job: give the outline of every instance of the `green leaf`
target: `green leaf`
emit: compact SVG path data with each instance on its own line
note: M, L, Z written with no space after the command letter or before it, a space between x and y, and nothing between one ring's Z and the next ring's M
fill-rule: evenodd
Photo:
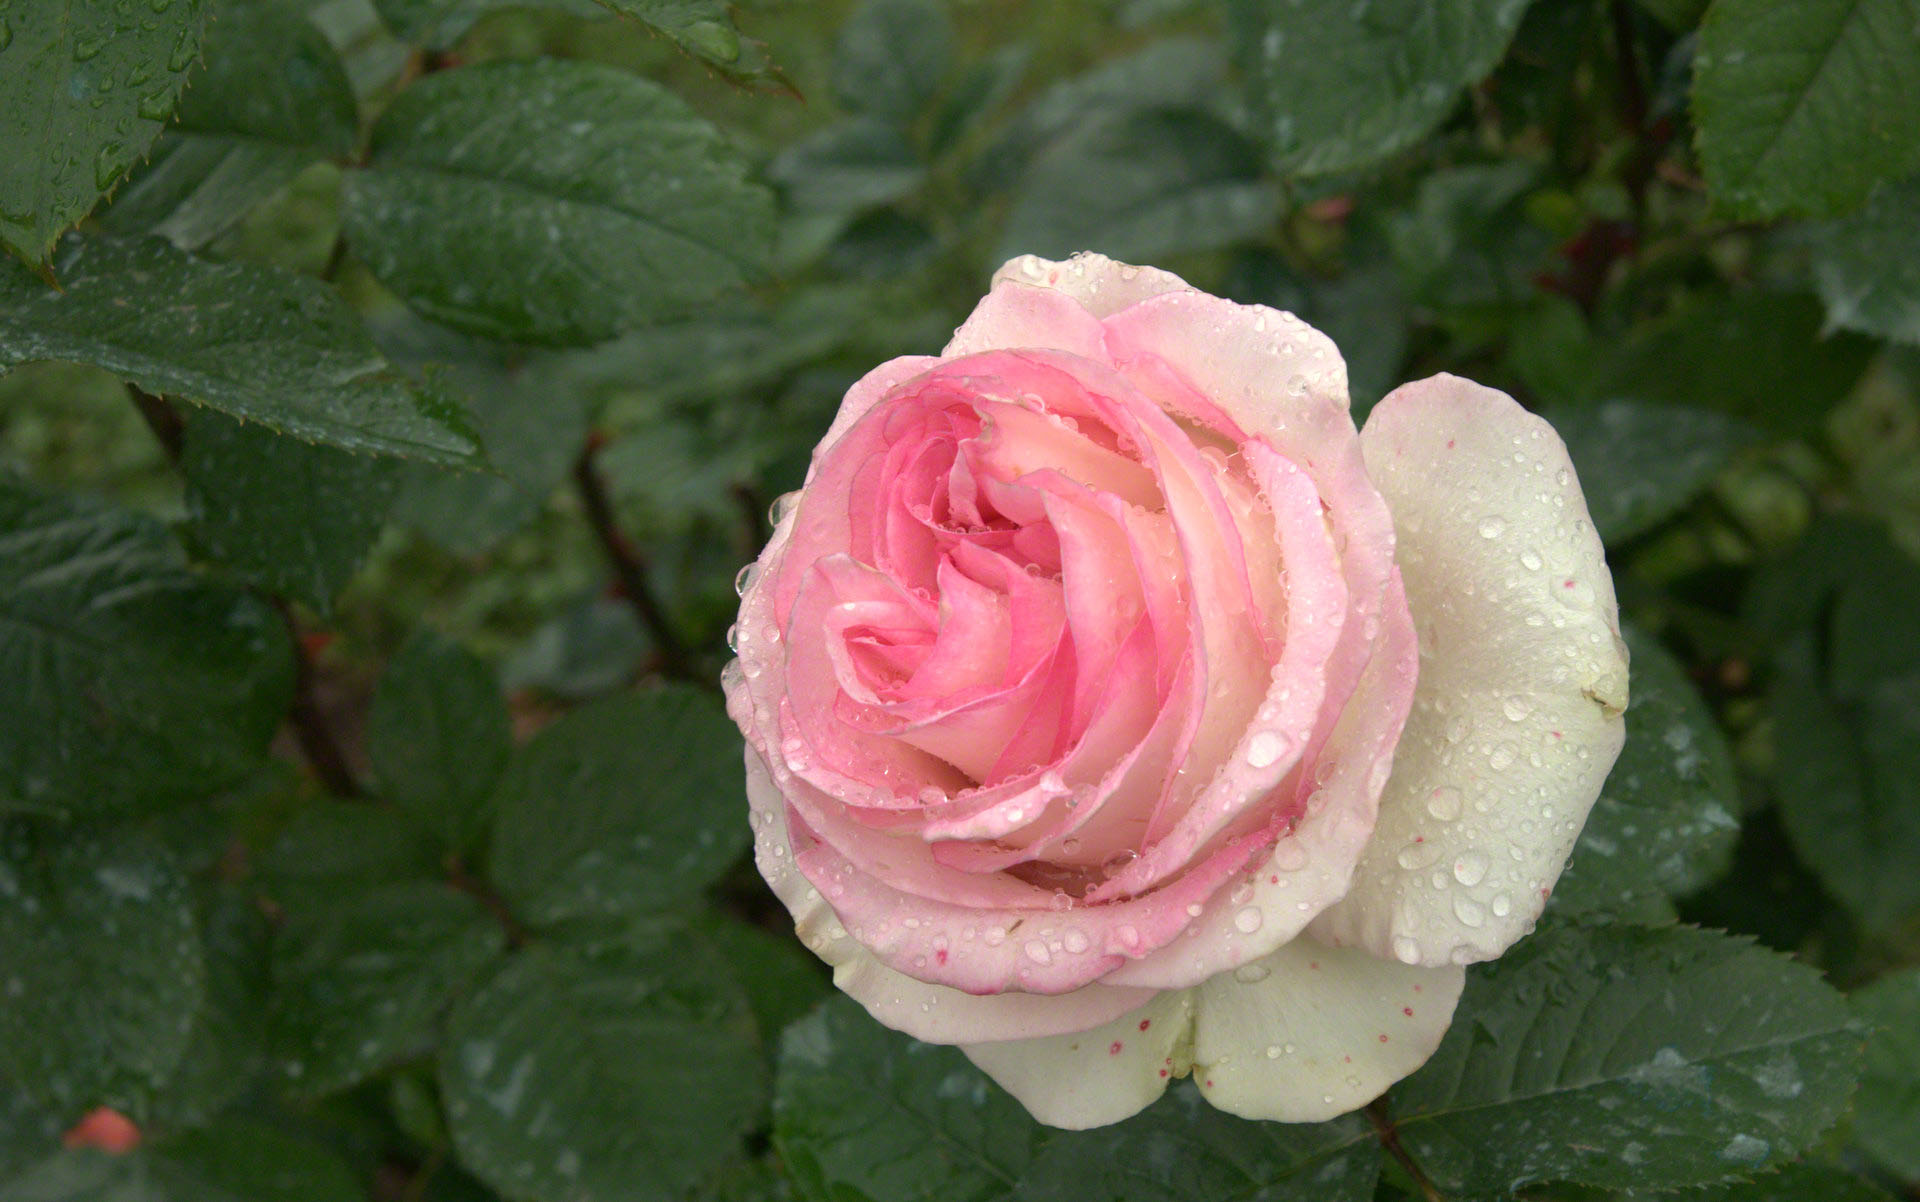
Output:
M410 465L403 476L392 517L455 553L474 554L488 550L532 521L572 465L586 434L587 416L582 398L549 365L531 365L494 371L458 366L445 374L469 397L469 416L499 474Z
M0 1182L10 1182L28 1167L59 1148L62 1134L60 1116L47 1108L31 1093L0 1074Z
M729 74L743 74L749 78L768 73L770 69L757 50L756 44L741 37L721 0L601 0L609 10L638 20L667 37L687 53Z
M456 849L467 847L486 818L485 804L505 768L512 748L510 720L496 675L465 649L432 631L421 630L394 657L375 692L368 719L367 746L383 794Z
M37 359L79 362L103 367L151 393L181 397L294 436L348 450L466 465L479 457L456 402L401 377L374 348L355 313L326 284L279 269L198 259L158 239L84 238L69 243L56 264L62 290L49 289L22 269L0 270L0 372Z
M396 810L381 807L323 802L300 812L259 859L258 870L265 892L288 913L318 913L327 910L335 899L379 885L431 875L440 869L442 856L432 840L407 817Z
M841 27L835 46L832 67L832 87L836 99L847 111L868 114L883 120L903 125L918 115L942 83L952 57L953 28L945 7L939 0L866 0Z
M1849 394L1867 368L1875 348L1870 340L1846 332L1823 338L1821 307L1811 296L1747 291L1685 309L1667 319L1641 329L1615 349L1595 370L1589 395L1594 398L1621 398L1647 403L1701 407L1747 420L1781 436L1812 436L1818 432L1825 413Z
M1907 869L1920 860L1920 704L1920 673L1883 680L1850 706L1839 703L1819 686L1810 639L1802 637L1776 659L1774 685L1769 697L1779 754L1775 796L1795 850L1828 889L1871 930L1896 927L1920 909L1920 880Z
M364 1081L397 1060L418 1054L432 1045L435 1022L454 997L496 959L505 945L504 933L480 902L442 882L420 880L383 885L332 899L322 908L292 913L273 944L273 1042L287 1084L303 1096L321 1096Z
M381 20L395 37L434 52L444 52L452 49L481 17L497 10L524 7L521 0L373 0L373 5ZM594 0L546 0L539 7L554 9L578 17L597 17L606 11Z
M452 1015L441 1065L442 1094L461 1163L510 1197L562 1197L579 1202L647 1202L675 1200L720 1164L739 1155L741 1136L757 1121L765 1102L765 1071L746 1000L719 957L702 942L680 935L583 947L539 944L521 952Z
M496 823L490 860L491 876L517 917L532 924L548 924L579 916L638 914L686 904L742 854L750 839L744 816L744 781L738 733L709 695L683 685L647 693L612 697L577 710L541 732L517 754L495 796Z
M1855 1010L1870 1028L1861 1087L1854 1101L1853 1137L1874 1159L1890 1171L1909 1180L1920 1180L1920 969L1910 969L1879 980L1852 995Z
M1528 0L1468 0L1432 5L1414 0L1381 0L1355 5L1301 5L1279 0L1233 0L1228 7L1228 40L1245 79L1252 126L1269 142L1276 168L1292 175L1326 174L1368 165L1410 146L1437 126L1454 106L1462 88L1486 76L1502 56L1518 27Z
M1893 1196L1865 1180L1838 1167L1810 1162L1792 1164L1751 1182L1687 1193L1687 1202L1838 1202L1895 1202Z
M1738 836L1739 800L1729 748L1711 713L1687 678L1684 668L1658 641L1631 625L1622 625L1631 661L1631 698L1626 716L1627 742L1586 823L1551 901L1559 914L1594 913L1653 919L1672 917L1668 899L1700 889L1725 870Z
M1078 250L1094 249L1126 261L1147 262L1182 252L1213 249L1257 236L1271 225L1281 206L1277 183L1263 175L1255 148L1225 123L1200 110L1152 110L1092 123L1058 142L1036 160L1025 179L1002 236L1001 257L1029 253L1061 259Z
M1665 521L1692 501L1736 452L1758 440L1758 432L1746 421L1697 407L1646 403L1630 399L1616 398L1581 407L1550 407L1543 412L1566 443L1573 459L1595 528L1607 544L1616 545Z
M152 160L136 171L101 219L104 227L113 232L158 234L189 250L205 245L317 159L350 156L357 140L358 115L349 80L330 42L301 12L271 0L223 4L207 38L206 65L193 78L179 109L177 128L169 129L155 146Z
M396 486L399 463L304 442L209 410L193 414L187 426L180 466L187 481L185 539L200 555L221 563L269 592L307 603L323 614L330 612L333 598L357 570L383 526Z
M88 1149L61 1152L46 1158L5 1188L6 1202L347 1202L358 1202L367 1196L345 1164L330 1151L256 1120L234 1118L117 1156Z
M569 699L581 700L600 696L635 678L651 643L629 604L597 596L568 607L536 629L503 666L502 681L507 689L535 688Z
M79 498L43 493L0 477L0 664L11 682L7 720L0 723L0 813L16 809L83 814L121 813L175 803L237 781L256 762L288 707L293 661L281 621L269 606L236 587L187 571L176 544L156 520Z
M192 1174L185 1181L175 1178L174 1188L163 1195L170 1202L203 1202L230 1197L237 1202L363 1202L367 1194L344 1162L323 1147L285 1133L260 1120L232 1116L213 1125L177 1134L154 1147L152 1157Z
M0 997L0 1070L47 1105L75 1115L108 1102L124 1109L163 1083L184 1055L205 988L205 961L186 880L165 848L142 833L44 827L16 819L0 821Z
M1841 998L1812 970L1736 937L1680 926L1658 931L1610 926L1544 931L1471 974L1451 1028L1430 1062L1390 1093L1391 1109L1401 1143L1444 1192L1503 1195L1533 1181L1568 1181L1620 1189L1670 1189L1739 1179L1793 1157L1819 1137L1838 1117L1856 1080L1860 1032Z
M155 1126L173 1130L205 1125L256 1086L266 1067L267 925L253 895L239 886L222 886L217 892L203 893L197 915L204 942L207 970L204 1000L194 1019L186 1050L177 1069L156 1096L148 1116Z
M953 1048L923 1044L881 1027L850 999L835 996L787 1031L782 1041L774 1105L774 1142L801 1195L813 1202L862 1199L985 1202L1006 1197L1032 1161L1046 1131Z
M1702 23L1694 63L1693 108L1698 148L1714 200L1733 214L1761 219L1786 215L1833 216L1857 207L1881 180L1907 175L1920 165L1920 5L1913 0L1803 0L1787 5L1768 0L1714 0Z
M899 200L919 190L928 170L904 135L895 127L872 117L856 117L832 125L782 151L768 167L768 177L782 186L790 203L798 209L819 212L854 212Z
M1536 271L1549 238L1522 218L1522 197L1539 182L1541 171L1537 163L1517 158L1502 161L1447 167L1428 173L1420 180L1413 204L1389 215L1384 224L1386 239L1408 295L1441 309L1509 304L1531 287L1528 277Z
M1832 894L1870 929L1892 928L1920 908L1920 879L1906 869L1920 857L1920 682L1920 566L1890 543L1878 527L1832 519L1813 528L1798 549L1758 573L1748 604L1749 619L1779 645L1768 695L1777 754L1773 793L1794 849Z
M759 1030L770 1044L787 1028L833 991L826 967L789 933L776 934L714 912L703 915L696 927L702 936L711 940L745 990Z
M1371 1123L1356 1113L1320 1125L1249 1122L1212 1108L1192 1085L1182 1082L1144 1112L1124 1122L1096 1130L1061 1134L1047 1143L1010 1197L1018 1202L1076 1202L1091 1198L1118 1202L1371 1202L1383 1157Z
M771 197L746 177L746 162L711 126L665 89L623 71L574 61L495 62L436 73L409 87L384 114L375 130L369 165L348 176L342 221L349 242L373 272L421 314L467 332L508 341L585 345L692 307L759 274L770 250Z
M1920 210L1920 177L1879 188L1862 211L1845 219L1814 227L1806 232L1812 242L1812 269L1818 292L1825 305L1828 325L1897 341L1920 344L1920 224L1913 215Z
M199 48L208 7L202 0L169 0L142 10L104 0L45 0L0 11L0 74L6 79L6 102L0 109L0 242L29 264L44 264L61 234L80 220L149 148L172 112Z
M1018 180L1032 157L1049 143L1092 124L1134 111L1202 106L1217 99L1224 86L1227 63L1217 43L1197 37L1166 38L1048 87L1009 120L1005 129L968 169L969 182L980 191L999 190Z

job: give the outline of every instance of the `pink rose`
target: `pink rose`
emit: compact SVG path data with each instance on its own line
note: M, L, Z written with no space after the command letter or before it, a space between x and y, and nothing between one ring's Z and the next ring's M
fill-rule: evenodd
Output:
M1015 259L939 358L896 358L853 386L744 587L728 701L745 737L759 867L841 987L890 1027L963 1050L1046 1124L1084 1128L1124 1119L1190 1071L1213 1104L1245 1117L1313 1122L1362 1106L1429 1057L1448 1025L1468 963L1495 957L1532 927L1622 742L1627 673L1610 577L1562 443L1504 394L1446 375L1403 386L1357 432L1349 416L1344 363L1331 341L1290 314L1213 298L1165 272L1082 254L1065 263Z

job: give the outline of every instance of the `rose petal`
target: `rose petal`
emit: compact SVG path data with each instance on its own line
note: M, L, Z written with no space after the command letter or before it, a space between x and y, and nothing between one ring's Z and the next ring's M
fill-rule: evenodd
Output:
M1318 760L1326 774L1292 833L1281 837L1269 854L1254 863L1237 884L1215 895L1182 938L1108 975L1107 983L1169 989L1192 985L1272 952L1299 934L1309 922L1348 891L1355 867L1375 825L1377 808L1414 690L1415 648L1412 625L1397 579L1388 598L1379 644L1349 707L1327 740Z
M1011 1094L1040 1122L1059 1128L1080 1130L1118 1122L1149 1106L1187 1066L1184 1051L1191 1026L1192 996L1185 990L1158 994L1143 1006L1102 1025L1074 1034L962 1045L968 1058Z
M1397 389L1375 408L1363 435L1368 468L1395 516L1401 567L1419 635L1421 664L1415 701L1381 805L1378 827L1347 897L1315 922L1315 936L1421 965L1494 958L1532 927L1623 742L1627 667L1610 577L1564 446L1548 425L1497 391L1444 374Z
M762 758L749 746L745 754L747 794L756 836L756 860L764 876L795 919L796 932L813 952L834 969L835 984L886 1025L928 1042L955 1043L1077 1031L1106 1021L1155 998L1154 991L1093 985L1062 995L1010 993L982 997L927 983L889 969L848 935L820 893L792 867L793 853L787 826L786 805Z
M1301 938L1256 961L1203 983L1194 992L1193 1074L1204 1096L1216 1107L1248 1119L1288 1122L1322 1122L1365 1105L1429 1059L1445 1034L1465 980L1462 967L1411 967L1351 949L1334 949Z
M953 336L942 355L945 360L992 350L1042 348L1061 350L1092 359L1104 359L1103 332L1097 317L1065 293L996 280L995 284Z
M1167 292L1192 291L1192 287L1175 274L1156 268L1122 264L1094 252L1081 252L1060 263L1025 254L1008 261L993 276L995 290L1010 282L1029 288L1057 291L1071 298L1093 316L1101 319L1147 299Z

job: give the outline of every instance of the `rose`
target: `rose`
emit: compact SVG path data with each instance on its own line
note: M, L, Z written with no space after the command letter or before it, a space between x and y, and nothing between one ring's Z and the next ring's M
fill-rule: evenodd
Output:
M1406 385L1384 399L1358 434L1348 413L1344 365L1330 341L1292 315L1206 296L1168 273L1083 255L1065 263L1014 260L940 357L891 360L854 384L757 564L744 573L728 705L747 737L748 788L760 869L843 989L889 1026L963 1050L1047 1124L1081 1128L1124 1119L1189 1070L1213 1104L1246 1117L1312 1122L1361 1106L1429 1057L1449 1023L1467 963L1495 957L1533 925L1622 742L1627 670L1610 578L1562 443L1506 395L1448 375Z

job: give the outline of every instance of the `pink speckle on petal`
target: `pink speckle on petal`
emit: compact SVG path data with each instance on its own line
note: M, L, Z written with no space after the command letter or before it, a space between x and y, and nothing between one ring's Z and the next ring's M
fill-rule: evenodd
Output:
M1151 1019L1142 1019L1138 1025L1138 1029L1143 1032L1149 1029L1151 1025Z
M1403 1007L1403 1014L1408 1017L1412 1017L1415 1013L1411 1007Z
M944 965L948 962L949 953L946 949L936 950L935 956L937 964Z
M1118 1055L1123 1049L1123 1042L1116 1040L1110 1046L1108 1050L1110 1055Z
M1384 1043L1389 1042L1389 1036L1382 1032L1378 1037L1379 1042Z

